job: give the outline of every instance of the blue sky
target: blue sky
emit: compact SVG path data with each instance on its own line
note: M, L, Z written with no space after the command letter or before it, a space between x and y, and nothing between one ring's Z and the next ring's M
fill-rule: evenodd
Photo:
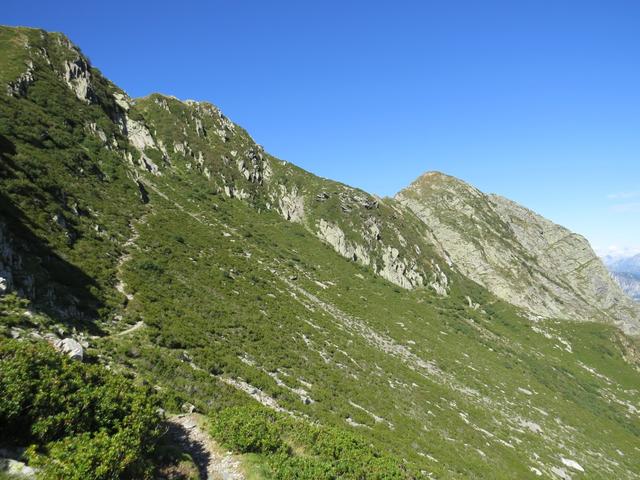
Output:
M612 247L640 251L640 1L393 1L213 1L151 2L23 1L3 0L0 24L35 26L67 33L105 74L135 97L157 92L212 102L253 135L269 152L315 173L382 195L392 195L426 170L438 170L460 177L485 191L503 194L584 235L602 252Z

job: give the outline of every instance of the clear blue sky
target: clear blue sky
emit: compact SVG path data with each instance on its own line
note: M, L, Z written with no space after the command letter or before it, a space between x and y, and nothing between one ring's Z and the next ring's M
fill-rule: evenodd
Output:
M588 237L598 250L613 246L640 249L640 2L635 0L441 1L214 1L27 1L3 0L0 23L33 26L67 33L105 74L135 97L157 92L213 102L254 136L268 151L315 173L383 195L392 195L424 171L438 170L460 177L483 190L503 194Z

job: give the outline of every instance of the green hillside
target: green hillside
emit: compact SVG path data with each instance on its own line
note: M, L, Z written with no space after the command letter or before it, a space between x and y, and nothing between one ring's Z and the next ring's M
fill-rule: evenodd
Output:
M178 412L187 401L211 418L213 435L224 445L249 455L263 478L638 478L640 470L640 353L638 341L607 324L552 319L536 322L463 275L445 259L446 246L436 242L425 225L408 207L313 175L268 154L214 106L156 94L133 101L100 74L64 36L36 30L1 27L0 36L0 89L0 276L3 280L1 335L38 343L47 333L86 342L86 359L154 389L154 397L167 413ZM14 445L21 440L4 433L0 443ZM247 430L259 432L259 440L245 439ZM0 364L0 385L6 369Z

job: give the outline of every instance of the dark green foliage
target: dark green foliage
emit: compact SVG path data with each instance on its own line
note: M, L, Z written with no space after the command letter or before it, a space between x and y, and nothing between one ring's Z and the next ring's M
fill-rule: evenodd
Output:
M10 29L0 26L0 52L13 44L24 58L9 54L0 56L0 71L25 70L27 59L33 63L34 78L22 96L15 97L4 94L0 95L0 236L13 245L14 251L10 260L21 266L28 276L15 276L15 288L33 300L35 307L85 328L118 303L112 290L112 270L120 251L121 238L128 233L128 223L144 205L140 200L137 185L128 178L121 151L106 147L90 129L99 129L114 145L125 144L121 131L115 122L114 87L96 71L92 72L92 104L85 104L72 94L59 72L64 71L63 62L79 55L63 36L30 29ZM32 53L47 52L47 58Z
M212 415L211 434L227 447L241 453L257 453L262 455L274 479L289 480L371 479L405 479L414 478L399 459L383 455L359 436L343 429L313 425L304 420L292 418L257 405L243 407L233 407Z
M97 365L89 365L70 360L45 343L31 343L0 339L0 428L4 441L21 444L33 444L28 454L34 464L41 466L44 479L95 479L142 478L148 474L150 467L148 459L153 450L158 433L159 418L156 412L156 403L150 390L135 386L132 382Z
M280 437L278 429L275 424L277 417L275 412L256 406L249 407L234 407L223 410L212 417L212 427L211 431L214 437L218 438L222 444L236 451L243 453L272 453L283 448L284 445Z

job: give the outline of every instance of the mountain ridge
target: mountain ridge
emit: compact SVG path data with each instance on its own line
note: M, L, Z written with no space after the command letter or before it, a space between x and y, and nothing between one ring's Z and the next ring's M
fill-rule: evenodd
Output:
M414 211L439 239L442 244L449 245L449 254L462 273L483 285L501 298L526 309L533 315L554 318L591 319L600 318L604 321L612 321L631 334L640 334L640 313L611 279L602 263L585 238L549 221L533 211L499 195L482 193L476 188L456 178L436 172L423 175L394 197Z
M270 155L213 106L183 102L157 94L133 102L65 41L40 32L0 28L0 44L18 52L0 56L1 72L15 71L0 102L0 194L0 274L5 280L0 301L0 335L30 342L52 337L77 340L90 360L154 388L164 408L174 413L189 405L218 419L243 406L260 404L284 415L283 436L291 441L290 418L325 427L350 444L353 434L375 450L364 460L388 466L393 478L580 478L581 473L635 479L640 465L634 449L640 434L637 395L639 349L634 340L607 323L528 319L526 314L460 273L447 254L447 245L411 210L395 199L381 199L337 182L321 179ZM256 456L277 479L294 470L304 478L328 478L342 463L317 457L311 447L293 442L283 457L266 450ZM229 434L238 434L250 419L239 417L229 427ZM365 474L353 478L386 478L364 461ZM329 451L343 451L344 444L321 436ZM24 69L14 68L13 58L20 58Z

